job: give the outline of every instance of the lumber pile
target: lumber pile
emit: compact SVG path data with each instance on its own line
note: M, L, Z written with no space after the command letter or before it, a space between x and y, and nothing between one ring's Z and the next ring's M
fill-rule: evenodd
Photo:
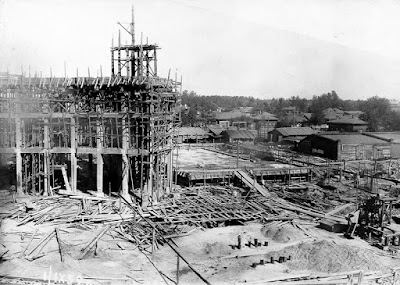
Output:
M29 223L40 225L44 223L66 228L77 228L83 230L97 231L102 228L97 237L82 250L81 259L96 245L98 240L106 233L131 243L140 248L146 248L150 247L154 250L165 244L165 238L171 238L183 236L190 234L198 228L208 228L254 221L280 221L296 219L324 219L347 224L344 218L326 210L322 207L315 204L293 192L284 191L286 200L281 198L276 195L264 196L255 189L245 197L237 197L231 194L231 189L217 186L210 186L206 188L193 189L166 199L151 207L144 209L137 205L126 203L119 198L104 198L82 195L64 195L54 196L38 199L28 204L19 204L9 216L18 220L18 225L23 225ZM44 236L43 245L55 236L59 246L59 253L63 260L62 241L57 230ZM41 250L40 245L34 253L30 247L25 255L34 259L38 257ZM321 200L316 202L322 204Z
M162 237L155 235L154 228L165 237L177 237L191 234L197 227L213 227L232 222L239 223L257 220L264 220L274 216L273 209L261 199L245 199L236 197L221 187L215 188L211 187L194 193L183 193L177 198L169 198L155 205L144 210L133 204L135 211L118 198L102 198L81 195L71 196L53 196L35 200L28 205L24 203L17 206L8 217L18 220L18 225L24 225L31 222L36 225L49 224L84 230L95 230L100 227L104 226L108 228L99 238L109 231L123 240L129 241L139 247L150 247L157 248L164 243ZM59 235L56 231L46 235L47 239L41 242L45 245L51 238L55 237L60 245L59 253L63 254ZM152 228L142 219L145 218L153 224ZM96 242L87 247L89 251ZM83 251L82 258L88 253ZM33 252L28 251L28 256ZM38 258L34 254L33 259ZM140 212L138 216L136 211Z
M32 202L30 206L22 203L18 208L9 215L10 218L18 218L18 225L23 225L29 222L34 222L35 225L39 225L47 222L51 222L54 224L68 224L76 222L88 223L117 221L125 218L129 219L131 216L131 212L126 206L119 207L119 201L115 199L98 198L91 196L71 196L67 197L61 196L52 196L44 198L38 199Z

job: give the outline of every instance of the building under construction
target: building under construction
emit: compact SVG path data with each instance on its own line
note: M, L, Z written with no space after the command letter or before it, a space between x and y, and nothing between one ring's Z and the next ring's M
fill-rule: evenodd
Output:
M0 155L4 157L15 157L15 185L17 192L39 195L51 195L54 189L61 188L74 192L78 189L83 190L94 190L100 196L111 191L126 194L130 191L135 194L144 206L159 200L162 195L170 191L172 184L172 162L173 136L180 83L169 78L159 78L157 72L157 45L149 44L135 44L133 19L126 31L131 35L131 44L121 46L121 36L118 37L118 44L111 47L111 77L79 77L65 78L32 76L3 77L0 82Z

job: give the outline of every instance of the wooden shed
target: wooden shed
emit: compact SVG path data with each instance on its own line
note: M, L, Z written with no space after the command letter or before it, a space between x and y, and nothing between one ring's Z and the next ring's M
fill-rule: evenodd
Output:
M222 131L222 136L225 142L228 142L233 143L239 141L239 142L250 143L254 143L255 137L255 135L251 132L248 130L227 130L223 132Z
M298 151L303 153L315 155L335 160L356 160L373 159L386 158L391 156L391 145L390 141L370 136L360 133L322 133L310 135L308 136L299 143L298 147Z

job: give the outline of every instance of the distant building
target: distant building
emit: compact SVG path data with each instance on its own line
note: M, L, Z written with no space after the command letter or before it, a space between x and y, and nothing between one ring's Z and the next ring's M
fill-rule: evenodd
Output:
M314 132L316 131L309 127L284 127L280 128L277 128L269 132L268 140L273 142L278 143L285 141L288 141L294 143L298 142L303 139L307 136L316 133Z
M303 153L315 155L335 160L352 160L375 159L387 157L391 157L391 145L390 141L373 137L363 133L321 133L317 134L313 134L300 141L298 145L298 151Z
M338 108L328 108L324 110L323 109L323 113L325 122L332 121L334 120L348 118L346 119L356 118L360 118L358 117L364 113L361 111L355 110L357 111L345 111Z
M372 136L377 138L386 140L391 142L391 157L394 158L400 158L400 132L370 132L368 133L363 133L366 135Z
M246 117L250 117L250 113L248 113L246 108L245 108L241 110L240 109L236 109L228 112L214 112L213 124L214 123L218 124L222 127L227 128L233 125L234 122L237 125L238 122L243 122L243 118Z
M295 108L297 107L291 106L287 107L282 108L282 110L286 115L291 114L298 113L297 109Z
M356 117L347 118L349 117L343 117L343 118L332 120L327 122L330 131L351 132L363 131L367 131L368 123Z
M247 143L254 143L255 137L255 135L251 132L247 130L227 130L223 131L221 135L222 135L223 139L225 142L234 143L238 142Z
M306 117L305 113L293 113L291 114L287 114L281 118L281 122L282 122L293 127L303 127L308 126L310 125L309 120L310 122L310 117L307 115Z
M207 140L209 136L207 132L201 128L199 127L181 127L176 129L175 138L176 136L176 141L179 143L196 143L203 142Z
M228 128L224 128L219 125L210 125L206 128L208 128L209 136L211 142L222 142L222 132L226 130Z
M343 117L344 113L344 111L338 108L328 108L322 111L324 116L325 122L335 120Z
M230 127L230 123L231 123L229 120L223 121L222 120L218 122L218 124L221 128L226 129L228 129Z
M292 106L288 107L281 108L284 114L284 115L279 118L282 125L282 126L301 127L309 126L312 113L304 113L299 111L296 107Z
M248 123L245 121L236 121L232 122L231 128L233 129L234 128L240 130L246 130L248 126Z
M263 112L261 113L256 115L252 117L255 123L255 128L257 131L257 137L267 139L268 137L268 132L274 129L278 121L278 119L272 114L267 112Z
M238 109L236 109L231 111L225 112L214 112L215 119L217 122L221 121L234 120L243 117L248 117L251 115L247 112L245 112Z

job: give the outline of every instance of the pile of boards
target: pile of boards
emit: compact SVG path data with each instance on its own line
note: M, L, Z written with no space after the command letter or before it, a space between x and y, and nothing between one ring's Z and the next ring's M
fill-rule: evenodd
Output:
M201 192L182 194L178 197L167 199L144 210L138 205L125 201L120 198L105 198L86 195L64 195L39 198L31 202L18 204L8 217L17 220L17 225L21 226L31 222L37 225L44 224L67 228L77 228L81 230L95 230L100 227L112 231L115 235L140 247L157 246L164 243L165 237L177 237L189 234L198 227L213 227L233 223L241 223L265 219L274 214L269 205L262 199L253 199L247 200L234 196L228 192L220 191L216 194L206 189Z
M290 220L296 218L309 220L320 219L330 219L336 222L346 223L345 219L318 209L313 209L306 205L292 203L276 196L266 198L254 190L246 197L235 197L228 188L210 186L194 192L184 192L145 209L120 197L114 198L104 198L87 195L63 195L40 198L28 203L20 203L8 217L16 220L19 226L32 222L36 225L44 224L53 225L57 228L70 229L77 228L81 230L94 231L98 233L82 252L82 259L88 250L92 249L103 235L107 233L131 243L140 248L147 248L151 247L152 251L165 243L165 239L188 235L198 228L206 228L222 226L233 224L241 224L252 221ZM49 239L57 236L56 231L48 234ZM39 256L39 251L34 256ZM31 248L27 248L28 253Z

